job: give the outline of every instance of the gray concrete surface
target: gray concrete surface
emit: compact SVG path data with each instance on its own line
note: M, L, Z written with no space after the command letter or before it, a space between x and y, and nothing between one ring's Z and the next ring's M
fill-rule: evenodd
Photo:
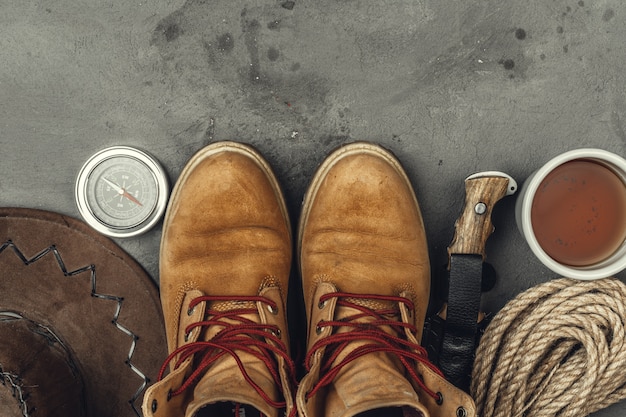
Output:
M560 152L580 147L599 147L626 156L626 57L624 53L626 4L619 0L438 1L432 0L364 1L202 0L42 0L36 1L0 0L0 201L1 205L41 208L79 217L73 196L74 180L82 163L95 151L113 144L131 145L147 150L164 164L173 183L190 155L211 141L230 139L254 144L272 163L284 187L295 225L303 193L317 165L339 144L356 140L375 141L392 150L402 161L416 189L426 223L433 270L446 263L446 250L464 199L463 178L478 171L501 170L513 176L520 183L541 164ZM488 259L499 273L496 287L483 298L485 309L494 312L522 290L555 277L534 258L515 227L513 196L498 204L493 220L497 230L488 243ZM140 237L117 241L158 281L159 227ZM620 403L596 415L609 416L624 415L626 405Z

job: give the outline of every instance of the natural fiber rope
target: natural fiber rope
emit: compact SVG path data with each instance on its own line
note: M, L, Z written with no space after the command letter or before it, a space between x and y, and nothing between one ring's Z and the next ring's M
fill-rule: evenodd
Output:
M551 416L585 416L626 398L626 285L614 278L591 281L583 281L561 278L534 287L520 294L495 315L482 338L476 354L472 377L471 393L475 400L479 417Z

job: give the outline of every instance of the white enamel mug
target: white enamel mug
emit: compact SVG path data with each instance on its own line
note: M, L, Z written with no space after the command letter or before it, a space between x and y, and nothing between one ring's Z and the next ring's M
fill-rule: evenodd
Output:
M544 265L554 272L564 277L586 280L593 280L612 276L626 268L626 242L622 241L621 245L611 254L604 259L594 264L579 266L570 265L557 261L542 248L534 231L531 215L533 206L533 202L540 186L546 177L558 167L567 162L578 160L591 161L599 164L611 170L621 181L626 189L626 160L620 156L602 149L584 148L569 151L561 154L550 160L526 179L518 195L515 210L517 226L534 254Z

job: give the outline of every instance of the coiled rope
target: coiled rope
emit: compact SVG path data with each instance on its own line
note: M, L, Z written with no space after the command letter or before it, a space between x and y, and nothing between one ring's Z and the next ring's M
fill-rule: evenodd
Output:
M520 294L495 315L482 338L476 354L472 377L471 393L475 400L479 417L550 416L584 416L626 399L626 285L614 277L590 282L561 278L538 285Z

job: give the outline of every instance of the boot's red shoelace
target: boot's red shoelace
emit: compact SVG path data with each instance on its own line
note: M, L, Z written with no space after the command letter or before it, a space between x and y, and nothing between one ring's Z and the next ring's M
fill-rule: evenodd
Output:
M311 398L322 388L330 384L341 370L351 362L367 354L378 352L382 352L395 355L406 369L408 374L422 389L439 402L442 396L428 388L416 370L417 361L423 363L439 375L443 375L439 369L428 360L426 350L418 344L413 343L400 336L404 334L405 328L414 334L418 331L415 326L393 319L400 314L399 310L391 308L374 310L363 305L349 300L375 300L383 302L403 303L414 315L414 304L407 298L396 296L364 295L337 292L327 294L320 297L320 305L333 298L337 298L337 305L357 310L355 314L337 321L322 321L316 325L321 329L330 326L336 328L343 327L353 328L346 332L332 334L320 340L313 345L307 354L305 360L306 371L310 371L312 358L315 352L322 348L326 349L320 372L320 379L307 395L307 399ZM337 363L333 364L345 347L354 342L366 342L350 352ZM382 327L393 329L395 335L385 332Z
M286 401L275 401L250 377L246 370L245 365L240 358L238 352L244 352L252 355L263 362L269 371L276 385L283 391L283 385L279 374L276 356L283 358L286 364L288 375L294 387L296 386L295 365L288 352L287 346L278 336L280 331L277 326L259 323L242 316L247 315L258 314L258 309L251 307L247 307L223 311L209 309L205 310L205 320L191 324L185 330L185 334L189 334L194 328L205 328L211 326L219 326L223 328L209 341L198 341L186 344L173 351L166 359L159 372L158 379L162 379L170 363L178 356L174 366L175 370L188 358L198 354L195 360L194 370L177 390L170 392L169 397L178 395L195 384L210 366L225 355L230 355L236 362L244 378L269 405L276 408L286 408ZM278 308L275 302L262 296L244 296L236 297L214 296L202 296L192 300L190 304L190 310L203 302L245 302L264 303L272 311ZM296 412L295 407L289 416L295 416Z

